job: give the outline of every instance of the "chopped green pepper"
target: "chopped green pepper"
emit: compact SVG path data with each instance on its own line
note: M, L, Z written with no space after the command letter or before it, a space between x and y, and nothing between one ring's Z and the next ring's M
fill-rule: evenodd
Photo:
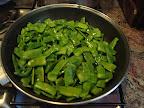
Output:
M110 44L110 45L112 48L113 50L116 45L119 39L116 37L115 37Z
M22 59L32 59L38 56L42 55L42 49L40 48L36 49L34 49L28 50L23 52L21 56Z
M27 66L28 64L28 68L29 67L41 66L46 65L46 61L45 56L42 56L29 60Z
M60 71L67 62L67 60L63 60L63 59L59 61L51 72L48 73L48 79L51 81L56 81L57 77L60 72Z
M105 80L98 80L96 86L99 87L104 88L105 86L105 82L106 84Z
M64 70L64 76L65 86L68 86L74 83L74 77L75 73L74 73L76 69L76 66L73 64L67 64L65 69Z
M68 86L67 87L65 86L60 86L59 85L58 90L60 93L61 94L65 96L68 96L73 97L71 96L75 97L79 97L81 93L82 89L81 88Z
M44 71L43 67L38 67L35 69L36 79L38 81L44 81Z
M38 81L34 84L34 87L46 92L52 95L52 96L56 95L56 88L47 83L42 82Z
M91 93L95 95L100 95L98 94L102 93L102 88L99 88L95 86L96 87L92 88Z
M116 65L114 64L102 61L101 62L101 63L105 69L106 69L111 72L114 72L115 68L116 70Z

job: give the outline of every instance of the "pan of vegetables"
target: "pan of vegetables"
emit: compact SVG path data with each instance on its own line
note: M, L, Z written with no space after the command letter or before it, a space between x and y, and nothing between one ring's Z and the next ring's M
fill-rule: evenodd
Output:
M124 35L115 23L108 17L102 13L96 10L92 9L88 7L75 4L54 4L52 5L45 6L34 10L24 16L20 18L10 27L3 40L2 47L1 56L2 62L4 69L13 85L22 92L27 95L37 100L48 103L52 104L63 105L75 105L82 104L94 101L103 98L110 93L116 89L123 80L127 70L129 62L129 49L127 41Z

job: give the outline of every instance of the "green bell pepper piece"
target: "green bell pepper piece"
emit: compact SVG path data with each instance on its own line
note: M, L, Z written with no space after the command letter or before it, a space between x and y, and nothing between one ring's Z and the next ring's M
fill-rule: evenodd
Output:
M34 87L39 89L52 95L53 96L57 95L56 94L56 88L55 87L50 85L50 84L43 82L37 81L34 85Z
M56 97L43 91L41 91L41 95L42 94L52 99Z
M17 47L15 49L14 47L14 52L20 59L24 51Z
M101 31L97 28L93 28L91 31L91 35L95 38L103 37L102 36L102 35Z
M106 83L112 79L113 77L113 76L112 72L106 72L106 76L107 76L105 80Z
M37 48L39 49L34 49L28 50L23 52L21 56L22 59L32 59L38 56L42 55L42 48Z
M89 91L91 88L93 84L91 82L87 81L88 82L84 82L83 85L83 90Z
M48 73L48 80L52 81L56 81L58 74L59 76L60 71L67 62L67 60L63 60L63 59L59 61L51 72Z
M82 89L81 88L68 86L67 87L65 86L60 86L59 85L58 90L60 93L61 94L65 96L74 97L79 97L81 93Z
M44 71L43 67L38 67L35 69L36 81L44 81Z
M98 80L96 86L102 88L104 88L106 84L105 80Z
M73 84L74 82L74 77L75 73L74 73L76 69L76 66L73 64L67 64L65 69L64 70L64 78L65 86L68 86Z
M45 70L45 73L47 73L51 71L52 71L52 70L57 62L58 61L53 61L55 62L47 62Z
M113 50L116 45L119 39L116 37L111 41L110 45L112 48Z
M92 63L96 62L95 61L91 53L87 52L84 52L83 54L86 61Z
M19 66L20 67L24 67L25 63L26 65L26 60L22 59L19 59L17 62Z
M68 63L74 64L74 65L78 66L82 63L83 59L83 57L81 56L73 56L68 59Z
M95 88L94 86L91 90L91 93L97 96L98 95L101 93L102 93L102 88L99 88L95 86Z
M25 87L31 87L30 84L31 78L29 77L23 77L25 78L21 78L22 85Z
M98 46L97 50L102 52L106 53L105 46L103 42L98 42Z
M90 48L83 46L85 47L76 48L78 49L74 50L74 54L75 56L79 56L83 53L90 50L88 49Z
M15 71L15 72L20 73L20 71L17 61L17 59L13 53L12 55L12 59Z
M74 47L72 43L70 42L66 45L67 49L67 55L70 56L70 54L74 51Z
M103 66L99 65L96 67L97 71L97 77L101 79L105 79L106 77L105 68L104 70Z
M58 46L53 46L50 48L46 51L45 51L43 55L47 57L51 55L53 53L59 50Z
M76 73L78 78L79 79L81 83L86 81L89 80L90 76L90 71L88 66L87 63L83 62L82 65L82 67L78 66L80 67L78 68ZM82 69L81 70L81 68L82 68Z
M45 20L44 23L51 27L55 27L56 26L55 21L53 21L49 18Z
M114 72L115 68L116 70L116 65L114 64L102 61L100 63L102 64L104 68L111 72Z
M81 22L77 22L76 27L78 27L82 29L87 29L88 28L87 24Z
M61 76L60 78L56 79L56 85L59 86L64 86L65 85L64 80Z
M45 56L42 56L29 60L27 66L30 67L41 66L46 65L46 60Z
M32 73L32 68L27 67L29 68L24 68L24 70L20 70L15 72L14 74L20 76L21 77L25 77L29 75L30 75L31 71Z

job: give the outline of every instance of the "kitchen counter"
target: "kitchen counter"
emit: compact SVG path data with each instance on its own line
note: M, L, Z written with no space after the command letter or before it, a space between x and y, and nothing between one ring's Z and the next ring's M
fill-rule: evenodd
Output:
M138 30L134 28L131 28L127 23L123 15L122 11L119 7L115 7L105 11L102 11L111 18L117 23L118 23L120 27L124 33L128 40L128 44L129 43L131 57L130 58L130 63L127 76L126 77L122 84L125 98L127 103L126 108L144 108L144 30Z

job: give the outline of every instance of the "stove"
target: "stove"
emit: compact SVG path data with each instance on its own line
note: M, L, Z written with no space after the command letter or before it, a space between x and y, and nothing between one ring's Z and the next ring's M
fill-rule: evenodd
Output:
M33 99L27 96L18 90L10 83L3 70L1 66L1 61L0 64L0 84L1 82L0 89L0 108L43 108L51 107L52 108L63 108L67 107L74 108L81 108L79 107L88 108L96 108L94 107L103 108L124 108L125 104L126 105L121 85L113 92L105 97L101 99L91 103L82 105L72 106L60 106L43 103L39 101ZM10 25L16 21L16 19L24 15L28 12L34 9L42 6L45 5L56 3L74 3L86 5L91 7L95 9L101 10L101 8L99 4L99 0L95 0L95 4L93 0L21 0L23 1L16 0L12 0L14 1L9 1L9 2L1 6L0 9L3 12L0 12L0 45L1 47L1 42Z

